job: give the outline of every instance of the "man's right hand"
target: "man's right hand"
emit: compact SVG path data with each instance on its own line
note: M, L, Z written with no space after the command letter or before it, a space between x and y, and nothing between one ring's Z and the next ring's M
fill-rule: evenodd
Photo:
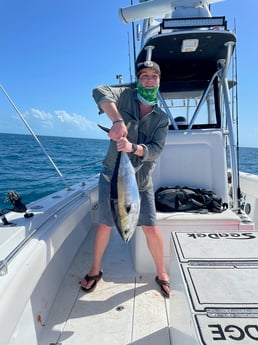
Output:
M126 137L128 133L127 127L123 121L119 121L114 124L113 125L110 130L108 136L109 134L110 139L114 140L115 141L119 140L122 137Z

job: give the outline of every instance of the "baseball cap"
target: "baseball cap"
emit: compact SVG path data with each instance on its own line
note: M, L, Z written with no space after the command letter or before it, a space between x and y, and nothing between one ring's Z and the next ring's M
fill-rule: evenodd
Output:
M143 61L145 62L138 63L136 67L136 74L138 77L140 73L143 69L148 68L154 69L154 70L160 74L161 74L160 68L158 64L156 62L152 61Z

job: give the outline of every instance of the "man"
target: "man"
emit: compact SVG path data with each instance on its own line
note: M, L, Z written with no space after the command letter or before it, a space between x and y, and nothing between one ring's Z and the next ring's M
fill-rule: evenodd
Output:
M156 266L157 273L156 280L164 297L169 297L169 278L165 268L163 256L163 241L160 233L156 225L156 214L152 178L152 174L156 160L159 156L164 146L168 128L168 117L157 105L157 97L160 81L160 68L155 62L145 61L137 66L137 88L101 86L93 90L93 96L101 112L105 112L113 123L108 135L111 140L107 154L103 162L103 170L100 176L99 185L99 223L96 234L93 263L90 271L81 282L81 288L87 292L93 291L102 276L101 265L102 257L109 242L113 221L109 203L110 183L106 176L112 176L118 151L128 152L132 163L136 167L142 165L136 175L141 201L140 215L138 223L142 228L147 240L147 244Z

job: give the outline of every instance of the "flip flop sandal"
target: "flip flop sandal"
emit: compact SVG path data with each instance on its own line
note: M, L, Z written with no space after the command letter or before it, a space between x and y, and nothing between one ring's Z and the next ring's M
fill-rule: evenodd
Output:
M91 281L95 281L94 282L91 286L90 288L85 288L82 286L81 285L81 289L85 291L87 293L91 292L95 289L98 282L102 277L103 273L103 271L101 270L98 275L90 276L87 274L84 278L87 283Z
M164 286L166 286L170 287L170 285L169 281L159 279L157 275L155 278L155 279L157 283L160 287L161 289L161 293L165 298L169 298L169 294L164 288Z

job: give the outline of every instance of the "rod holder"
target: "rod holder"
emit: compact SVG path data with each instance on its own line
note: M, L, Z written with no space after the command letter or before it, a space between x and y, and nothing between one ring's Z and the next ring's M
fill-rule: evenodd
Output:
M145 47L146 53L146 61L151 61L152 59L152 51L155 47L150 45Z

